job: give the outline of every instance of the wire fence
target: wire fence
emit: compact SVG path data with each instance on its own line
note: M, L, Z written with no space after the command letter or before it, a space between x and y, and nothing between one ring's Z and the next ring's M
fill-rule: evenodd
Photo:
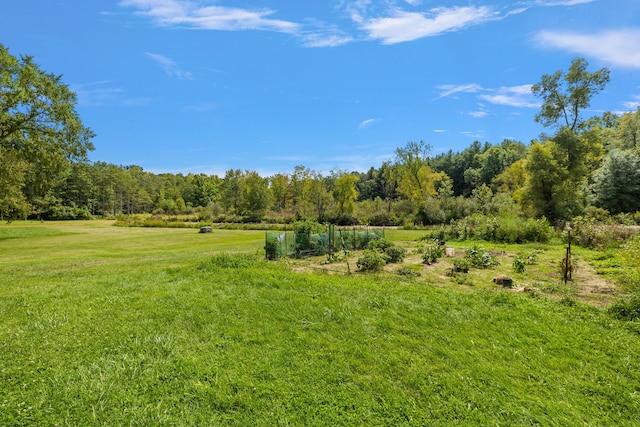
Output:
M299 258L326 255L330 256L334 253L341 251L352 251L365 249L371 240L384 238L384 229L378 230L371 230L365 227L337 228L333 225L327 225L324 231L315 233L309 232L286 231L282 232L265 232L265 255L267 259L278 259L284 257L292 257Z

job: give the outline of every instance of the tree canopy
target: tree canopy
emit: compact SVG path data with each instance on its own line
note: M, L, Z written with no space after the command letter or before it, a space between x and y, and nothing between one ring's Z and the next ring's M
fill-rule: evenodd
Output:
M559 70L552 74L544 74L540 82L532 86L532 92L543 100L541 111L536 115L535 120L546 126L558 125L567 127L573 131L577 130L582 122L581 112L589 107L592 96L602 91L610 79L610 71L606 68L602 68L594 72L587 71L588 63L584 58L577 58L572 61L570 68L566 74Z
M94 148L91 141L94 135L92 131L83 125L75 109L76 95L63 83L61 77L47 73L39 68L30 56L13 57L6 48L0 44L0 158L0 206L7 215L29 212L37 208L38 200L46 198L53 185L58 174L72 161L85 160L88 152Z

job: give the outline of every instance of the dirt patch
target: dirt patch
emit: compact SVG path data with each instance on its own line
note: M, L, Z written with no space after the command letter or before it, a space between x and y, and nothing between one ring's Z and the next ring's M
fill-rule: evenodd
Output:
M499 267L488 269L473 269L467 274L458 273L454 278L448 274L452 266L452 259L464 256L464 248L456 247L454 257L443 257L431 265L423 264L422 255L407 247L407 255L402 263L386 265L381 273L401 279L397 272L402 266L409 267L420 274L413 278L414 283L421 283L439 287L454 287L458 288L508 290L514 292L529 292L556 300L568 297L593 306L604 307L614 302L617 296L617 289L614 283L597 274L595 268L582 259L574 258L574 263L577 267L572 280L566 286L562 281L556 263L561 259L562 251L551 250L539 252L539 261L534 265L527 265L525 273L517 274L512 271L513 259L522 252L511 250L493 250L489 252L500 261ZM352 252L345 258L329 263L326 256L319 256L289 261L293 271L301 273L344 274L371 274L358 271L356 263L362 252ZM509 289L493 282L493 278L500 275L513 278L513 287Z

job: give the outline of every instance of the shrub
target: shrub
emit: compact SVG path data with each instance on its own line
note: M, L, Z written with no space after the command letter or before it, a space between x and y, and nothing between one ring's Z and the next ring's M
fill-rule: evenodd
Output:
M271 260L278 259L281 255L281 251L280 242L277 234L271 233L267 235L265 246L265 252L267 259Z
M516 273L524 273L526 269L526 263L525 259L524 259L518 255L514 259L512 265L513 271Z
M434 242L425 249L423 255L423 262L429 265L433 263L437 262L437 260L443 256L445 252L445 248L438 239L434 239Z
M471 264L468 259L464 258L455 258L452 262L453 266L451 270L452 273L468 273L471 267Z
M368 249L364 251L362 256L357 260L356 264L359 269L363 271L381 271L387 262L387 256L383 253L377 250L372 250Z
M393 243L390 241L384 238L381 238L377 239L373 239L368 242L366 248L369 249L374 250L378 249L379 250L384 251L388 248L393 247Z
M373 238L367 243L366 248L370 250L376 250L384 253L387 257L389 263L395 263L402 262L406 255L406 250L403 248L395 245L390 241L384 238Z
M410 267L405 265L406 266L401 266L395 270L396 274L403 276L410 277L418 277L420 276L420 272Z
M547 243L551 237L552 232L552 228L547 219L543 218L538 219L528 218L524 223L523 235L522 242L530 242Z
M403 261L406 255L406 250L399 246L392 246L385 249L384 252L388 259L388 263L398 263Z
M473 267L482 269L489 268L499 265L499 261L483 248L476 245L466 250L464 258L468 260L469 264Z
M640 319L640 294L635 294L627 299L621 299L608 308L608 313L617 319L623 320L632 321Z

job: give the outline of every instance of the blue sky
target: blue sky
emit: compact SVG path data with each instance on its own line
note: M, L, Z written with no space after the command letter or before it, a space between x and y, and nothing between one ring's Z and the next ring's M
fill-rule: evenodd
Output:
M591 70L610 67L611 81L604 92L595 97L587 116L607 111L634 111L640 104L640 2L636 0L321 0L22 0L3 3L0 40L13 55L28 54L47 72L63 75L63 81L78 94L78 111L84 123L97 133L90 159L125 165L135 164L153 172L224 174L227 169L255 170L264 175L292 171L297 164L326 174L333 170L363 171L393 158L394 150L410 141L425 141L433 146L433 153L462 150L475 140L496 144L507 138L528 143L544 130L534 120L540 101L531 95L530 88L544 74L567 69L573 58L580 56L589 60Z

